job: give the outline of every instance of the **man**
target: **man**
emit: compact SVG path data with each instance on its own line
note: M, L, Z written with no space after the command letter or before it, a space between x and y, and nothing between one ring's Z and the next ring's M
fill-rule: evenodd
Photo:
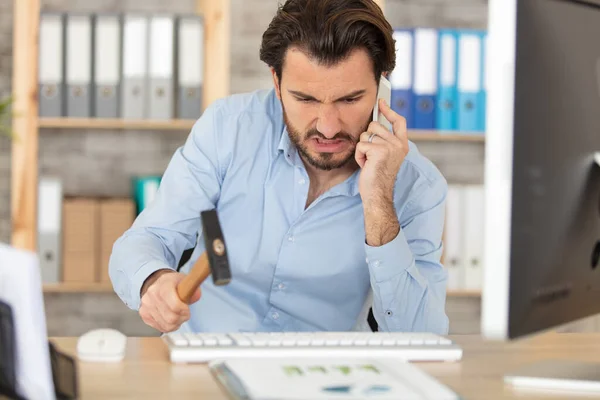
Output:
M447 181L407 138L406 122L385 103L379 103L381 112L393 125L393 133L371 119L380 76L395 69L395 47L391 27L373 0L289 0L280 8L263 37L260 57L271 69L275 89L231 96L211 104L194 126L184 146L176 151L165 173L154 201L137 219L133 225L115 244L110 262L110 275L116 292L127 305L138 312L145 323L164 333L176 330L229 332L246 331L345 331L353 328L370 292L374 317L380 331L417 331L447 334L448 320L445 311L446 272L440 262ZM189 306L179 301L175 285L184 276L175 270L184 250L196 246L185 272L204 250L199 212L216 207L228 248L233 281L227 286L215 287L208 278L196 292Z

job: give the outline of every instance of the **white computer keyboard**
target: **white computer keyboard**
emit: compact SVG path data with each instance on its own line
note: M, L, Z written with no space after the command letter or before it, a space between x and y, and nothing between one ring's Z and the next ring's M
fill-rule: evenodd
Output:
M186 333L170 333L162 336L169 349L171 362L203 363L217 359L253 357L276 357L280 358L303 357L395 358L410 361L459 361L462 357L462 348L449 339L442 336L429 333L350 332L349 332L274 332L270 333L200 333L196 334Z

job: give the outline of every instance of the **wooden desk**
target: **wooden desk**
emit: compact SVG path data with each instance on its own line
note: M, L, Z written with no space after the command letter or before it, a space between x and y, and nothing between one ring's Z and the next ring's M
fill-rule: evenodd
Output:
M572 395L526 392L503 385L503 374L528 363L550 358L567 359L600 362L600 334L550 333L510 343L487 342L476 336L456 336L450 337L464 348L463 361L456 363L419 363L418 366L460 394L465 400L476 399L492 400L517 398L522 399L541 399L576 398ZM126 358L122 363L110 364L78 362L81 399L164 399L168 396L178 400L189 399L226 400L227 396L213 378L205 365L179 365L169 363L166 348L159 338L129 338ZM50 338L59 349L74 356L77 338Z

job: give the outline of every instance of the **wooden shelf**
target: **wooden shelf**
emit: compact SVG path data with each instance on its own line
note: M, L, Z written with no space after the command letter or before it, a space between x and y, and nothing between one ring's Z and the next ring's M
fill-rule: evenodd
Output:
M114 292L113 286L109 283L60 283L52 284L44 283L43 286L43 292L46 293L103 293Z
M128 129L151 130L190 130L196 121L194 120L182 120L178 119L168 120L126 120L120 119L88 118L40 118L38 124L39 128L54 128L77 129Z
M451 132L431 130L409 130L409 140L416 142L419 141L428 141L451 142L476 142L481 143L485 142L485 136L483 133L473 132L464 133L458 132Z
M447 293L447 297L481 297L481 291L477 290L448 290Z
M131 120L115 119L93 118L40 118L38 125L41 128L87 129L128 129L151 130L190 130L196 121L176 119L170 120ZM411 130L409 133L409 139L413 141L430 141L453 142L485 142L485 134L475 133L448 132L432 130Z

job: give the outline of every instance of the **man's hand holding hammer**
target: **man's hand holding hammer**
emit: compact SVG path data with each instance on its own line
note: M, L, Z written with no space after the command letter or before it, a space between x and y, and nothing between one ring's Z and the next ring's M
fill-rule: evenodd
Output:
M176 330L185 322L189 320L191 315L189 305L198 301L201 296L200 284L212 273L213 283L218 286L228 284L232 278L224 239L216 210L201 211L202 230L206 250L202 253L188 274L183 274L170 269L162 269L155 272L148 277L141 288L141 302L139 313L143 321L150 326L164 333Z
M181 300L177 291L177 286L187 275L168 269L164 269L155 272L147 278L142 287L141 294L141 305L139 309L139 315L146 324L164 333L176 330L185 322L189 320L191 316L189 306L199 300L201 296L201 292L199 286L192 295L188 304Z

